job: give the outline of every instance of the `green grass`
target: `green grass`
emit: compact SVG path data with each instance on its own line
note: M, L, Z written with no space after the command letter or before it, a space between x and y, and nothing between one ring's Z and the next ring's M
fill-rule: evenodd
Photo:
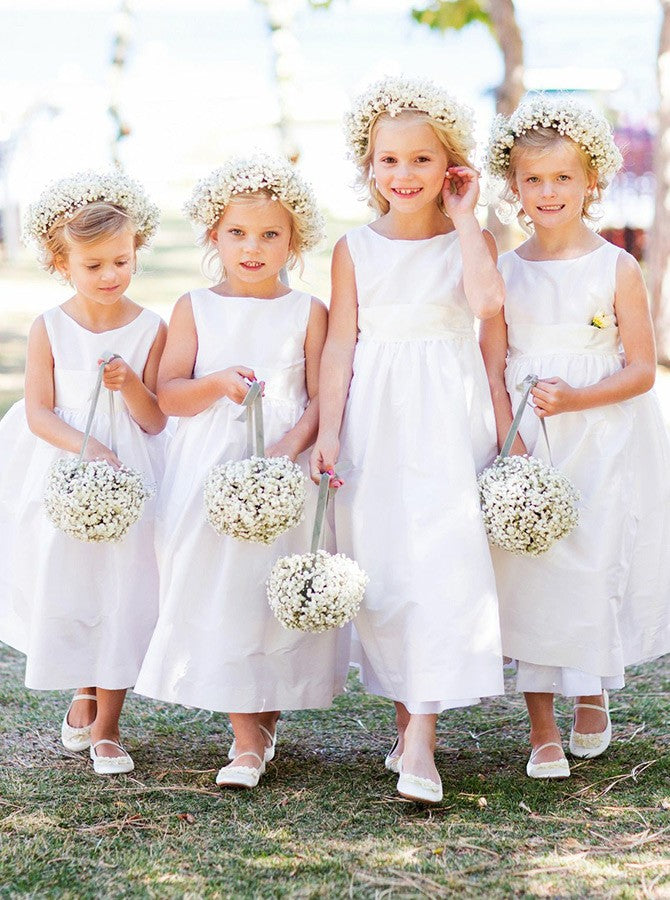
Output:
M614 741L605 758L574 763L571 779L551 784L525 778L526 726L522 704L515 695L440 717L438 762L446 795L441 807L425 809L399 798L382 761L393 735L390 705L362 693L354 680L332 710L286 714L280 727L279 754L254 792L220 792L213 782L230 740L225 716L153 703L131 694L123 716L124 739L137 764L133 775L97 778L85 754L68 754L59 743L59 723L68 699L63 694L27 692L22 685L22 658L11 650L0 651L0 897L449 897L670 897L670 659L631 671L627 689L613 697ZM564 735L569 727L569 710L561 706Z

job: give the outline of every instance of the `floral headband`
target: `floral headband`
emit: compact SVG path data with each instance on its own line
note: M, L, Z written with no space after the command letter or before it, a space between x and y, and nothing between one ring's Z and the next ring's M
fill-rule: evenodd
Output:
M345 137L351 156L354 160L361 160L367 152L371 124L380 114L386 113L393 117L408 109L426 113L429 117L446 125L467 153L474 148L472 109L454 99L451 95L429 80L404 77L388 77L375 82L354 99L351 110L346 114L344 124Z
M540 94L532 97L522 103L509 118L497 116L492 125L486 157L486 165L491 175L501 178L506 177L509 167L511 149L516 139L528 132L542 127L555 129L558 134L569 137L587 153L600 177L606 181L613 176L623 163L622 156L614 141L612 129L604 117L571 99L563 98L553 98Z
M24 222L23 236L26 242L40 243L55 223L64 224L92 202L106 202L124 211L134 223L138 233L148 240L153 236L159 224L159 208L149 201L141 184L116 171L103 173L87 170L56 181L47 186L37 201L29 206Z
M196 184L190 199L184 206L185 213L195 222L209 228L214 226L233 197L240 195L265 191L286 205L300 222L301 242L299 250L310 250L321 241L324 231L324 221L318 209L313 191L288 160L265 153L258 153L248 157L234 157Z

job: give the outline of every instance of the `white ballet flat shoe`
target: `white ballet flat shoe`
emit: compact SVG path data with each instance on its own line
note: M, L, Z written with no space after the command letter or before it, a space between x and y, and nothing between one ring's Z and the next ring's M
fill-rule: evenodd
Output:
M394 753L398 747L399 739L397 736L391 749L385 759L384 765L387 770L396 774L400 773L399 764L402 755Z
M93 762L93 768L95 773L100 775L121 774L128 773L134 770L134 762L130 756L120 744L112 740L106 739L101 739L90 746L90 756ZM109 757L97 755L96 749L102 744L108 744L116 747L124 753L121 756Z
M546 762L536 763L533 761L539 752L548 747L557 747L563 751L562 745L557 742L548 742L536 748L532 751L526 767L526 772L528 777L538 779L553 779L566 778L570 776L570 770L568 762L564 755L561 759Z
M443 798L443 790L441 781L435 782L430 779L414 775L403 771L402 764L402 756L398 758L399 772L399 776L397 784L397 790L400 795L405 798L419 803L434 804L441 802Z
M260 724L259 728L266 739L270 741L270 744L265 746L264 757L266 763L272 761L274 758L276 753L277 729L275 726L274 736L270 731ZM237 755L236 748L236 742L234 739L233 741L227 755L231 761L235 759Z
M61 727L61 740L64 747L69 751L78 752L89 748L91 744L91 728L93 723L82 727L74 727L68 724L68 717L73 704L79 700L92 700L97 702L97 696L88 694L76 694L72 699L66 711Z
M266 764L264 759L254 752L249 751L235 758L240 759L248 756L253 757L258 760L259 767L229 765L220 769L216 777L216 783L219 787L226 788L252 788L256 787L261 777L265 772Z
M603 690L604 707L594 704L576 703L573 709L586 708L599 710L606 715L606 727L604 731L595 733L581 733L574 730L575 717L573 713L573 724L570 735L569 746L570 753L574 756L580 758L593 758L602 754L608 747L611 741L612 733L612 727L609 712L609 703L608 692Z

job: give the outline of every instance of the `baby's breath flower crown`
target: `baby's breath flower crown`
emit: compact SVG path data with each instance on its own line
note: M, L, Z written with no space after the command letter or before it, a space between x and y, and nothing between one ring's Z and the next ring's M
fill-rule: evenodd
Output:
M29 206L24 222L23 236L26 243L40 244L55 224L65 224L89 204L96 202L105 202L121 209L126 213L145 242L151 238L157 229L159 221L159 209L149 200L140 184L117 170L104 173L87 170L53 182L45 188L37 201Z
M197 183L189 200L184 207L186 214L195 222L211 229L222 215L231 198L240 195L266 191L286 205L299 221L300 245L298 251L312 250L321 240L324 234L324 221L318 209L313 191L288 160L265 153L257 153L251 156L230 158L225 164Z
M451 95L429 80L402 76L384 78L373 83L354 99L351 110L346 114L344 124L345 138L352 158L358 162L366 156L371 127L378 116L385 112L393 118L407 110L423 111L431 118L446 125L454 137L455 142L468 154L474 147L473 128L473 114L470 108L454 99Z
M569 137L587 153L600 178L606 183L622 165L622 156L614 141L612 130L606 119L601 115L571 99L550 97L540 94L523 101L509 118L500 115L496 117L492 125L486 157L486 167L493 177L506 178L510 163L510 152L515 140L527 132L541 128L553 128L559 135Z

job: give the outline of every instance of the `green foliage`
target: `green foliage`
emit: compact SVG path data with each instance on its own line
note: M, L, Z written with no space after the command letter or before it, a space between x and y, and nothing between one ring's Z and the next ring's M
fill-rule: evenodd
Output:
M480 22L484 24L493 32L493 27L486 0L434 0L426 8L412 8L412 17L418 22L426 25L432 29L444 32L449 29L459 30L475 22Z

